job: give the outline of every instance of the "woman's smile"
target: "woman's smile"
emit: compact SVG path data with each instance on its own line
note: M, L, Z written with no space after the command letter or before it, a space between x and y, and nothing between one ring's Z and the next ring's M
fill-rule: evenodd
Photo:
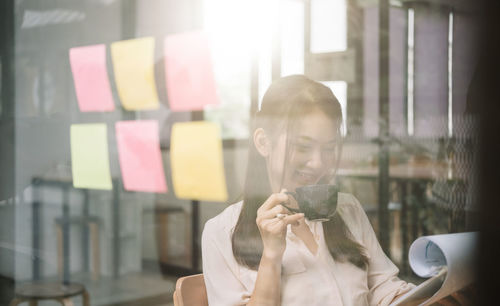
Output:
M299 184L300 185L311 185L316 183L319 179L319 175L309 172L296 170L295 172L295 176L296 180Z

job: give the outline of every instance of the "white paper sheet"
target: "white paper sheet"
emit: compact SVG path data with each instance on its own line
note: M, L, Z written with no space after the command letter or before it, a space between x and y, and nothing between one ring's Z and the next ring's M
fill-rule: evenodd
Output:
M476 280L475 267L477 255L477 245L479 236L477 232L470 232L468 233L462 233L419 237L411 246L409 252L409 259L410 265L414 272L421 277L429 277L436 278L439 273L443 272L443 268L447 269L447 273L443 283L431 297L419 305L428 305L441 299L463 288L472 283ZM424 282L391 304L392 305L404 305L411 304L402 302L410 297L428 289L425 284L429 282Z

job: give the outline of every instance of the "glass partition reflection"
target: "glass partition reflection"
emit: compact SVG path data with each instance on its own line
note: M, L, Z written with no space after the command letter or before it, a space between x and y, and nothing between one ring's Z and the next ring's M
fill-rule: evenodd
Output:
M15 182L11 192L0 192L0 277L12 286L6 299L21 302L40 293L55 301L66 296L83 305L184 305L190 293L213 304L258 302L263 297L273 300L260 288L278 288L284 303L293 300L290 288L309 286L316 276L306 277L315 268L304 263L314 253L314 245L326 256L324 270L334 274L323 276L330 280L353 268L352 276L363 270L330 249L328 225L309 218L300 227L285 226L281 286L263 284L255 278L264 274L255 263L265 266L263 238L257 215L261 210L245 208L245 213L236 211L230 220L221 219L239 206L264 202L275 191L274 176L286 188L286 169L297 169L297 187L320 183L339 187L339 199L348 198L360 205L355 219L360 224L350 225L348 216L342 215L352 236L346 242L371 270L369 258L387 258L387 269L394 268L401 284L399 293L381 293L381 301L389 303L426 280L413 271L409 258L410 247L420 236L468 232L477 229L470 216L477 214L477 121L474 92L470 90L476 68L478 17L467 7L392 0L385 6L371 1L315 0L247 1L199 0L190 2L159 1L12 1L13 9L0 14L13 22L11 52L1 51L0 126L2 126L2 165L10 164ZM327 285L311 291L335 298L346 298L356 285L337 283L327 291ZM306 99L335 101L313 118L316 109L300 108ZM290 87L266 94L267 90L292 75L301 81ZM297 120L298 131L280 121L288 102L287 116ZM251 175L259 176L259 197L251 198ZM312 246L313 252L290 256L292 247ZM277 223L292 211L272 211ZM320 170L309 171L314 158L321 160ZM331 272L331 261L346 269L344 272ZM310 85L308 95L297 89L305 82ZM306 143L291 136L306 132ZM182 277L205 274L205 280ZM372 246L362 239L373 234ZM257 252L257 260L244 252ZM359 291L365 297L372 288Z

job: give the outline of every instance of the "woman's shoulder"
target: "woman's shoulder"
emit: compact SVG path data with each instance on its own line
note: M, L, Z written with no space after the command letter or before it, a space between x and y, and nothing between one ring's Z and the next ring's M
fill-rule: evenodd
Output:
M241 201L230 205L227 207L220 213L206 222L204 228L204 233L209 232L220 232L222 230L226 232L231 232L235 226L239 217L242 207L243 201Z

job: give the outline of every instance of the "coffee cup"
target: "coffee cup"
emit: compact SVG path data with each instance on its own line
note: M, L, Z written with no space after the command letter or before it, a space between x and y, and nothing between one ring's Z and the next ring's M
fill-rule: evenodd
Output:
M336 211L339 188L335 185L325 184L320 184L318 185L309 185L296 188L295 192L286 192L286 194L291 195L296 201L298 203L299 209L289 207L284 205L286 208L293 212L299 213L299 212L303 213L308 220L315 221L328 221L332 218Z

